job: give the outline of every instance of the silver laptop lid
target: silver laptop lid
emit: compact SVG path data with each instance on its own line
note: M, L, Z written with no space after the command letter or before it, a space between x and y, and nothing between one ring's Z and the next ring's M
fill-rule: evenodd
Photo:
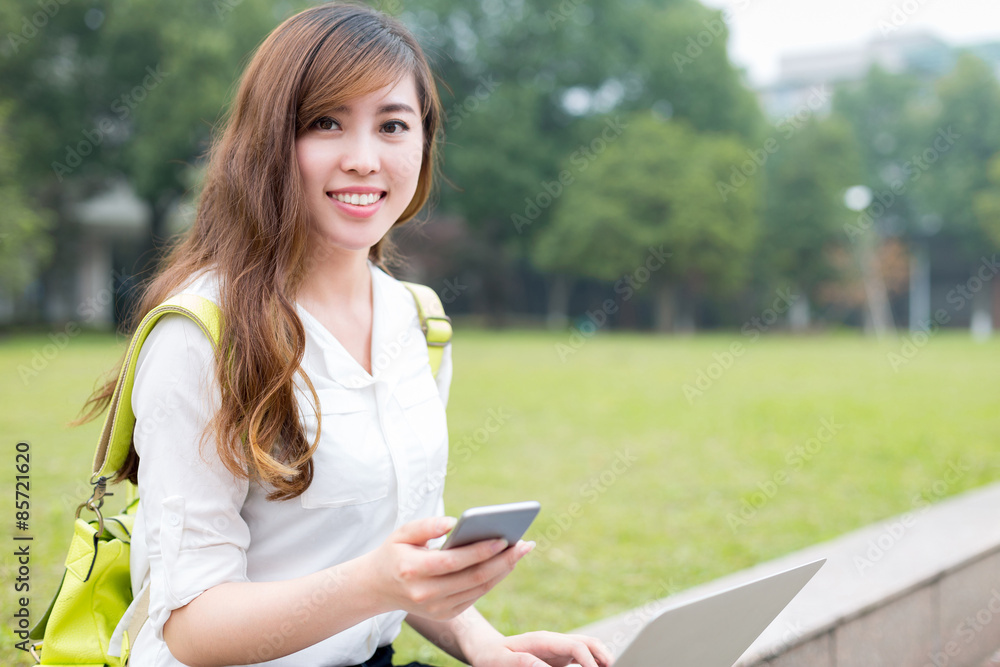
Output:
M663 610L644 627L615 662L615 667L731 667L754 641L820 568L826 561L822 559L686 603Z

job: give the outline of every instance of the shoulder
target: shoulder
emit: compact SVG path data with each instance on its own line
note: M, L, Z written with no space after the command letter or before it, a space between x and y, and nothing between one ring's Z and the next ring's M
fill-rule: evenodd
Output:
M203 377L214 369L214 344L199 326L187 316L177 313L166 313L159 318L142 344L136 363L136 382L142 376L148 376L150 372L157 377L170 377L180 380L184 375L191 379ZM219 291L217 275L209 269L193 274L175 293L191 293L208 299L214 303L219 304Z
M403 311L408 315L417 316L417 310L414 298L403 282L385 272L385 271L372 263L371 270L375 287L384 295L384 303L395 312Z
M187 279L175 293L191 293L208 299L217 304L220 304L220 289L218 272L211 268L206 268L194 274Z

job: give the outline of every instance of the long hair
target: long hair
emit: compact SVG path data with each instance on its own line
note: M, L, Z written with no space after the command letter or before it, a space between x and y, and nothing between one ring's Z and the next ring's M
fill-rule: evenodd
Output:
M214 269L219 281L223 328L215 362L222 404L204 436L213 435L221 459L232 475L257 479L270 486L268 500L294 499L309 487L313 475L312 456L320 438L308 443L300 423L294 393L294 378L300 374L312 395L314 411L319 404L315 389L301 368L306 334L293 304L309 258L311 226L295 153L295 141L326 109L374 92L407 76L414 76L421 109L424 140L417 189L394 227L415 217L430 195L436 164L441 105L429 66L416 40L398 21L364 6L332 3L305 10L282 23L261 43L244 73L235 100L209 155L209 162L194 225L166 257L162 268L145 286L127 329L133 332L144 315L181 288L190 277L204 269ZM91 410L75 423L90 421L108 407L115 383L113 379L98 388L83 407ZM114 481L137 481L138 460L134 445ZM370 249L369 258L382 267L389 251L385 237Z

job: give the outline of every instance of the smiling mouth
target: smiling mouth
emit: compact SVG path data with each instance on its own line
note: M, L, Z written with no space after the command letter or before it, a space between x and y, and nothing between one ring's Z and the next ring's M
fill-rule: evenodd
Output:
M383 192L377 193L359 194L355 193L347 194L340 194L328 192L327 195L342 203L360 206L369 206L374 204L380 200L386 194Z

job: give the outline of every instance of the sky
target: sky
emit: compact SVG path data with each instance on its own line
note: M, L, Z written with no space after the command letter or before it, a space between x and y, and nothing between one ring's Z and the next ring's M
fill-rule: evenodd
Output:
M730 30L729 54L735 63L748 69L751 84L767 84L776 78L779 57L784 54L843 48L861 44L885 34L899 34L905 31L928 31L954 45L1000 40L1000 0L701 0L705 5L723 10Z

